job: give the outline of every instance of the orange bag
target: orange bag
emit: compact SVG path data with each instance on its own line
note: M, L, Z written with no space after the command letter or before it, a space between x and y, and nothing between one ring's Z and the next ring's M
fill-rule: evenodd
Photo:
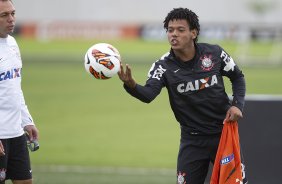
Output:
M243 180L242 176L244 177L245 173L242 172L241 162L240 149L238 129L238 124L237 122L227 123L229 122L224 122L224 124L220 141L214 165L210 182L210 184L243 184Z

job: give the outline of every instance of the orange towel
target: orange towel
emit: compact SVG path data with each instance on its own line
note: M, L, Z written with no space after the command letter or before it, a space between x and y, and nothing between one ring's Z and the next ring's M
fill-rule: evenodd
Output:
M223 128L221 137L214 165L210 182L210 184L243 184L243 180L242 177L244 173L242 173L240 150L239 138L238 129L238 123L236 122L229 123L225 122Z

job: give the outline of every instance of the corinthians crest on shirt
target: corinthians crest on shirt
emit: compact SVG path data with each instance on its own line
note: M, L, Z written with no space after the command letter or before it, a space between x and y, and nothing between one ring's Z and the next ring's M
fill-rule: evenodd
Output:
M212 61L212 57L210 54L209 56L205 55L200 57L201 63L201 68L205 71L209 71L213 68L214 64Z

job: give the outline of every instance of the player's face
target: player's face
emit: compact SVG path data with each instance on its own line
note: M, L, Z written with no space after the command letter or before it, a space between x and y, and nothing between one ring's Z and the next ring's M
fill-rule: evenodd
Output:
M184 19L175 19L170 21L169 20L167 32L168 40L173 50L183 50L190 47L191 45L192 47L194 43L193 39L195 39L197 35L197 34L196 30L190 30L189 26L186 20Z
M15 9L11 1L0 1L0 37L3 38L7 37L7 35L13 32L15 25Z

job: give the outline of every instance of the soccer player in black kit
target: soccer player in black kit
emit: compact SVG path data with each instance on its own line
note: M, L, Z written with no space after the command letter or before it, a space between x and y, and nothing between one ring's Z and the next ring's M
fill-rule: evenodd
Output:
M152 65L148 78L144 86L137 83L132 76L131 68L127 63L125 67L122 65L118 74L121 81L123 81L125 90L134 97L146 103L150 103L161 91L164 86L168 91L170 104L176 118L180 125L181 131L181 136L177 167L177 183L182 184L203 184L207 175L210 162L214 162L220 138L224 119L228 122L236 121L241 118L244 105L245 91L245 81L244 76L241 71L230 56L220 46L203 43L197 43L200 27L198 16L192 11L186 8L174 8L167 16L164 21L164 27L167 31L167 35L171 50ZM225 91L223 76L228 77L232 84L233 96L233 100L230 101Z

